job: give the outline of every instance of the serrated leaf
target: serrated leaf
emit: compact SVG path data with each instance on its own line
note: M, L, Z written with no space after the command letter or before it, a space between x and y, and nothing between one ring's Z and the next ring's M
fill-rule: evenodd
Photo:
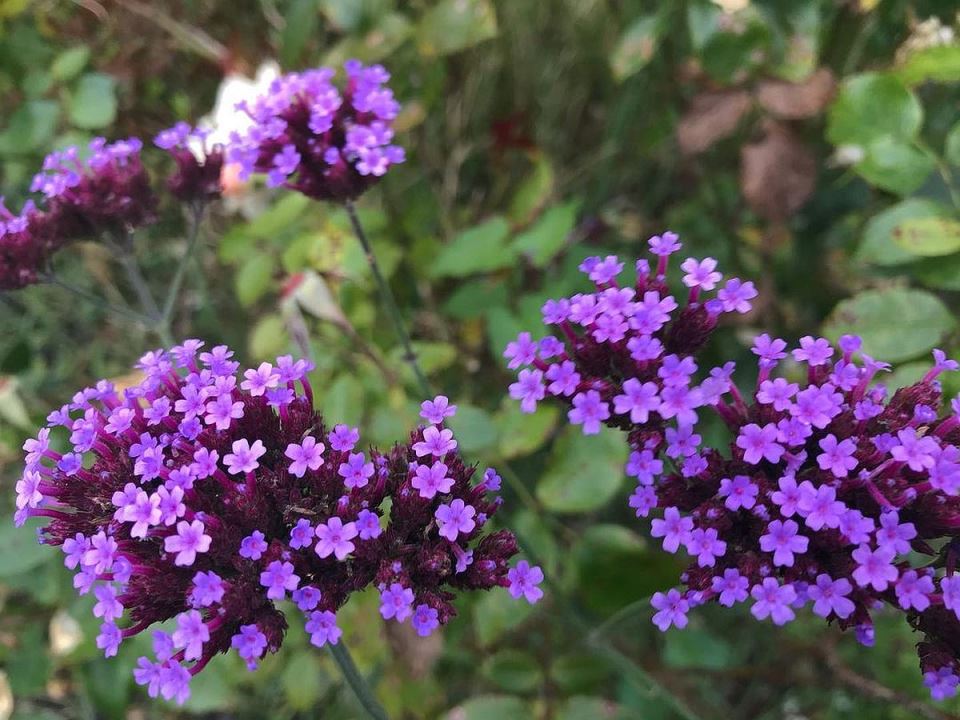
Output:
M422 53L427 56L447 55L469 48L496 36L498 30L496 13L493 4L488 0L440 0L422 16L417 30L418 44Z
M870 142L887 136L902 140L913 140L917 135L923 122L923 110L918 100L902 82L890 74L866 73L848 78L842 85L839 93L828 114L827 137L834 144L866 145Z
M582 513L598 509L607 504L623 484L624 474L623 467L628 455L626 440L623 434L603 427L598 435L584 436L579 427L567 426L556 444L547 469L536 488L537 496L547 509L559 513Z
M823 332L829 338L836 341L842 334L856 334L863 338L863 351L882 361L897 362L914 358L927 352L938 345L946 333L954 328L955 321L951 313L937 297L925 291L901 288L891 288L880 290L868 290L838 304L824 325Z
M68 111L71 122L78 128L95 130L103 128L113 123L116 117L117 107L115 81L113 77L102 73L88 73L80 78L70 97Z
M915 218L906 220L895 227L894 234L894 239L896 243L909 252L917 256L932 257L947 255L957 252L960 248L960 222L945 218Z

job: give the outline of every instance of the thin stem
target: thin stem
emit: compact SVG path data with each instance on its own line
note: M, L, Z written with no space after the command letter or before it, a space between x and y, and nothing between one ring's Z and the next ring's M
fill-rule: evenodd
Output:
M389 286L382 274L368 238L361 225L352 202L346 200L345 207L355 234L363 249L377 285L382 301L386 306L396 333L403 347L404 353L404 359L411 368L417 380L424 398L429 398L432 394L429 383L419 364L397 303Z
M181 259L171 283L160 318L160 323L169 330L178 296L185 277L186 271L199 243L200 233L204 209L202 205L198 205L192 212L191 223L185 253Z
M150 327L159 337L162 343L167 347L172 347L174 343L169 329L162 323L160 310L146 281L141 272L134 256L128 246L123 246L119 254L119 259L126 273L128 280L133 287L138 297L141 306L146 314L151 318Z
M345 679L369 716L375 720L389 720L388 715L377 699L372 689L357 668L346 646L341 638L337 644L328 646L330 653L340 669Z
M95 294L66 282L53 274L43 277L50 284L63 289L93 304L99 308L148 327L151 327L151 320L142 314L128 308L112 304Z

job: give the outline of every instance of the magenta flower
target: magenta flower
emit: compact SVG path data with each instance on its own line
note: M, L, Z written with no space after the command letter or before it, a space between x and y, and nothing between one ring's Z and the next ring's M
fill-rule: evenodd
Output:
M307 470L316 471L322 466L324 461L322 455L325 448L324 443L318 443L314 437L308 435L299 443L290 443L285 450L285 456L292 461L288 468L291 473L300 479L306 474Z
M466 504L459 497L448 504L441 504L434 513L438 523L439 534L451 541L456 541L459 534L469 534L474 528L476 524L474 518L476 514L475 508Z
M852 552L852 559L858 564L853 573L853 578L860 587L871 587L876 591L881 592L898 579L899 574L896 568L892 563L894 556L893 550L888 547L882 547L872 550L867 545L863 545Z
M385 619L394 619L401 623L413 614L412 608L415 596L412 590L398 583L392 583L389 587L381 590L381 599L380 614Z
M507 577L510 583L508 590L513 598L523 597L531 604L538 602L543 596L543 591L537 586L545 579L541 568L537 566L530 566L527 561L521 559L516 566L509 571Z
M607 403L602 401L598 391L591 390L585 393L577 393L573 398L573 408L568 413L568 417L571 423L583 425L583 434L599 434L600 422L610 417L609 407Z
M827 574L823 573L817 576L815 583L810 584L807 589L807 595L813 603L813 612L822 617L827 618L833 613L842 620L848 618L854 611L857 606L847 597L851 592L853 588L850 582L845 577L834 580Z
M164 539L164 550L169 553L177 553L173 563L179 566L192 566L198 553L206 552L210 548L211 536L206 534L204 524L197 519L191 522L183 521L178 522L176 528L177 534L168 536Z
M768 577L751 589L751 595L755 601L751 609L751 614L759 620L770 618L775 625L783 625L795 619L795 614L791 606L797 596L794 587L790 584L781 585L775 578Z
M757 464L765 459L772 463L778 463L785 449L777 442L778 436L777 426L771 423L761 427L756 424L749 424L744 426L736 440L736 446L744 450L743 458L746 463Z
M802 535L798 534L799 526L794 520L774 520L767 527L767 534L760 536L760 549L765 552L773 553L773 565L790 567L794 565L794 555L806 553L810 539Z
M688 624L688 614L690 607L688 600L676 589L670 589L666 594L658 592L652 596L651 604L658 612L653 615L653 622L663 633L672 626L682 629Z
M314 549L320 558L326 558L333 554L339 560L344 560L349 554L355 550L355 545L351 540L358 536L358 531L354 522L344 524L339 517L332 517L326 523L322 523L317 526L315 531L318 541Z
M452 478L447 477L448 465L438 461L429 466L422 464L417 465L414 477L411 482L412 487L418 490L420 497L427 499L431 499L439 493L445 493L449 492L453 484Z

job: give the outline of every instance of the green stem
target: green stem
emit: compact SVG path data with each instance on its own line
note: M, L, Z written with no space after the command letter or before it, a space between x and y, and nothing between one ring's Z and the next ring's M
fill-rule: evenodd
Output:
M200 233L204 209L201 204L193 209L186 251L179 264L171 283L160 318L160 324L169 330L178 296L185 277L186 271L199 243Z
M424 398L433 397L429 382L419 364L398 306L392 292L381 271L369 241L357 215L352 201L346 201L345 207L355 234L363 249L377 285L382 301L386 306L396 333L403 347L404 354L403 359L412 369Z
M140 304L144 311L151 319L149 327L154 331L164 345L169 348L175 344L168 328L162 324L160 309L155 300L147 282L141 272L134 256L128 247L124 246L119 254L119 259L126 273L128 280L133 287L138 297Z
M356 666L342 638L336 645L328 645L330 653L359 701L370 717L376 720L389 720L387 713L377 699L374 692Z

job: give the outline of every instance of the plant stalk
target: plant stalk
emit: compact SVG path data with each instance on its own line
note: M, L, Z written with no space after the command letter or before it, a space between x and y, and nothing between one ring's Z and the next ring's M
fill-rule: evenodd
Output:
M328 645L330 653L340 669L343 676L351 688L364 709L373 720L389 720L387 713L377 699L374 692L356 666L346 646L341 638L337 644Z

